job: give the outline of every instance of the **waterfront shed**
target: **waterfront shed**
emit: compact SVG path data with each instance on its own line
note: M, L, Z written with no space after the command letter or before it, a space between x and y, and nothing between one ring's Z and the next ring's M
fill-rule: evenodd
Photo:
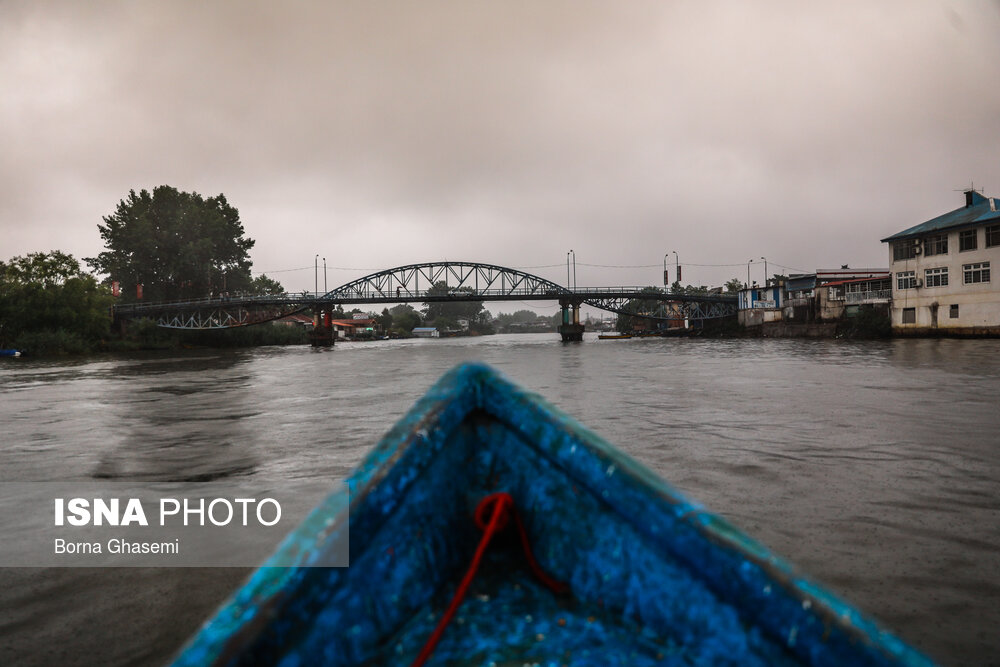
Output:
M438 329L434 327L417 327L412 330L412 335L416 337L435 338L440 337L440 333Z

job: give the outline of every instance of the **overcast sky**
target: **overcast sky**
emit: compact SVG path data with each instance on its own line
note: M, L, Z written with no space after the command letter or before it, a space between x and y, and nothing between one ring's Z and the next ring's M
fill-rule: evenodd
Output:
M165 184L208 196L223 193L240 212L247 236L255 239L254 273L266 272L292 290L313 289L315 253L327 259L329 288L393 265L445 259L479 261L520 268L565 283L567 251L575 250L579 285L659 284L665 253L672 271L677 251L686 283L717 285L734 276L762 280L764 256L773 272L888 265L887 250L879 239L964 204L960 190L972 182L988 196L1000 196L1000 3L995 1L805 2L548 2L57 2L0 0L0 259L56 248L86 258L103 249L97 226L129 191Z

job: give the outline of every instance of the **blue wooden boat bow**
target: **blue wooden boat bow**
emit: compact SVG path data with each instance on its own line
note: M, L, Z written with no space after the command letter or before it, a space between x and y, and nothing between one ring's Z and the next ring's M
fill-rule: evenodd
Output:
M347 481L351 493L334 492L284 541L276 555L250 578L185 647L174 665L410 665L432 633L474 555L481 533L471 518L480 499L497 492L510 493L538 565L570 590L555 594L528 568L517 536L500 537L488 549L465 598L432 654L429 664L512 665L930 665L930 661L846 603L799 575L793 568L718 517L689 501L651 472L537 396L518 388L486 365L466 363L444 376L389 432ZM307 567L321 561L349 529L350 567ZM273 567L293 561L299 567Z

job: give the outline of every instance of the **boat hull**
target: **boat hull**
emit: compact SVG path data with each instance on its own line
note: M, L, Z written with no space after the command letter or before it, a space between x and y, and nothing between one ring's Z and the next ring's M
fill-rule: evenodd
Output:
M553 594L533 577L516 540L502 540L491 547L467 597L433 654L432 664L477 664L718 665L852 665L929 664L927 660L845 603L800 576L794 569L716 516L683 497L655 475L537 397L522 391L483 365L463 365L448 375L386 436L349 480L350 498L341 493L330 497L281 546L281 559L298 558L303 568L261 568L198 634L178 658L176 665L233 664L410 664L432 632L475 551L480 535L471 518L480 499L499 490L511 494L535 556L546 573L569 585L568 594ZM307 568L344 531L351 531L349 568Z

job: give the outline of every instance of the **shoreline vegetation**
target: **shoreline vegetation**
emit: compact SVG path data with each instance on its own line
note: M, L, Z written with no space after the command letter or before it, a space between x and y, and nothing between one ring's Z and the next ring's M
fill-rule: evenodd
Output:
M159 350L244 348L263 346L310 345L310 335L308 327L292 326L259 325L221 330L185 331L159 328L152 320L139 320L131 325L123 336L107 335L95 340L89 340L79 333L61 329L24 332L13 341L12 348L27 351L30 356L43 358L105 353ZM859 319L855 321L800 325L744 327L732 319L708 323L702 328L663 333L635 334L649 337L754 338L792 338L796 337L859 340L879 340L893 337L886 318ZM337 342L360 343L375 340L413 338L400 332L394 332L389 336L359 337ZM492 335L497 332L463 332L457 337ZM516 330L498 333L521 333ZM554 327L549 333L556 333Z

